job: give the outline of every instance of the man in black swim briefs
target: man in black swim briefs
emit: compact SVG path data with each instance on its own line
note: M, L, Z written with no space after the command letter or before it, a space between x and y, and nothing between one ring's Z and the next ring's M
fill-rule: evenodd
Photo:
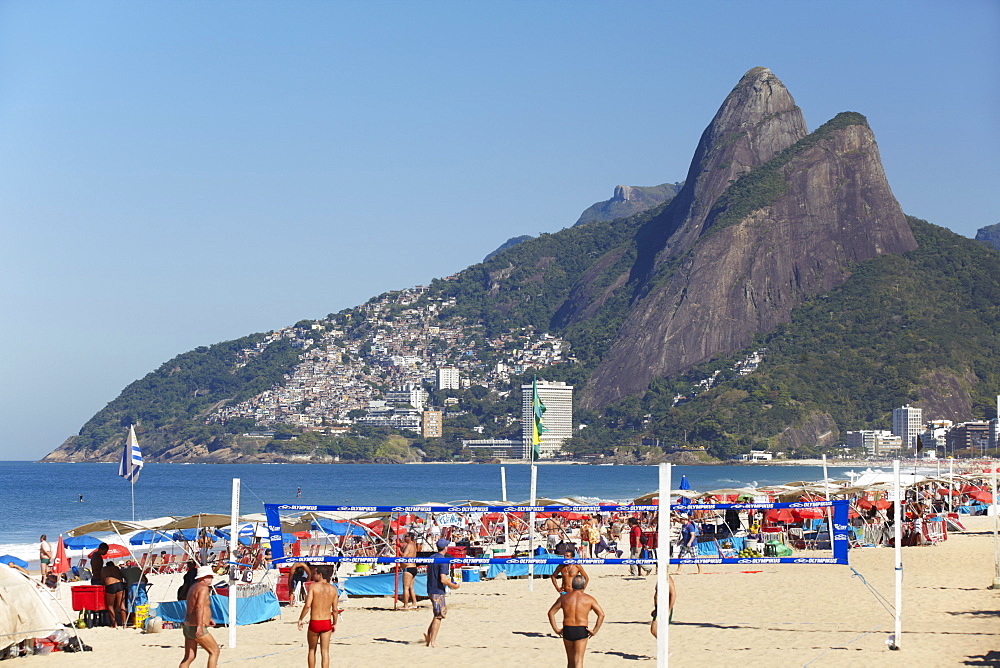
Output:
M581 575L575 575L572 580L572 591L560 595L548 612L550 624L555 633L563 638L564 646L567 656L567 665L571 668L582 668L589 638L597 634L603 624L605 613L596 600L584 592L586 581ZM598 616L593 631L589 629L588 620L591 610ZM555 616L560 609L563 613L563 624L561 628L557 626Z

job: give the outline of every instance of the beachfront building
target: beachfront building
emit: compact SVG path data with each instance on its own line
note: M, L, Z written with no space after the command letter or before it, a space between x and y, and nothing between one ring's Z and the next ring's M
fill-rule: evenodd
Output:
M749 461L753 462L760 461L771 461L773 458L773 454L766 451L759 451L751 450L750 453L741 454L739 459L742 461Z
M864 448L869 457L882 457L892 455L897 455L903 446L902 438L886 430L859 430L845 432L845 444L850 447L859 448Z
M949 420L931 420L926 423L924 432L920 436L925 449L930 448L943 452L947 449L947 434L954 424Z
M423 412L422 427L422 438L436 438L441 437L443 432L442 411L428 410Z
M486 439L468 440L462 439L463 448L469 448L481 456L486 456L498 459L511 459L522 458L523 448L523 442L520 440L504 439Z
M947 442L949 453L953 454L960 450L971 450L975 453L982 452L989 447L991 426L988 421L970 421L955 426L948 433Z
M436 384L438 390L451 389L457 390L460 389L460 373L459 369L452 367L444 367L436 370Z
M892 410L892 433L901 438L904 448L908 448L912 452L916 452L916 438L923 430L922 409L906 405Z
M542 418L542 424L546 430L540 437L539 453L541 458L550 458L559 453L564 442L573 436L573 387L563 382L553 382L537 381L537 389L539 398L546 410ZM533 426L534 422L533 393L533 384L521 385L522 395L522 437L523 441L522 458L528 459L531 455Z
M417 410L422 410L428 399L428 393L418 385L414 384L404 384L400 389L386 393L386 402L391 405L402 406L408 405Z

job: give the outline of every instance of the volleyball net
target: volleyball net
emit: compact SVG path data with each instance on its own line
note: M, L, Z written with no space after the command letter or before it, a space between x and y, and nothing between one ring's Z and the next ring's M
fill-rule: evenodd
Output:
M567 558L554 554L531 554L520 556L498 556L486 553L513 542L517 552L522 545L545 545L545 537L538 538L537 521L551 517L580 519L597 515L607 518L642 517L647 525L655 527L659 505L534 506L526 505L465 506L461 505L375 506L348 506L285 504L264 504L272 562L276 564L307 563L418 564L446 563L461 566L573 564L588 565L656 565L656 550L671 541L670 536L659 542L656 531L644 531L646 553L639 558L606 557ZM787 527L789 523L801 524L792 531L770 531L764 526L756 536L780 536L782 540L750 540L741 532L698 536L698 546L709 542L714 554L670 557L669 564L729 564L752 565L777 564L847 564L850 541L849 504L847 500L700 504L671 504L671 511L702 516L748 512L763 521L771 512L777 513L776 527ZM450 553L446 555L398 557L398 537L413 530L433 551L433 535L425 529L432 526L451 530L474 539L482 556ZM315 549L306 554L292 547L287 530L290 526L309 527L310 533L328 539L330 549ZM610 553L629 552L627 528L622 535L625 545L613 547Z

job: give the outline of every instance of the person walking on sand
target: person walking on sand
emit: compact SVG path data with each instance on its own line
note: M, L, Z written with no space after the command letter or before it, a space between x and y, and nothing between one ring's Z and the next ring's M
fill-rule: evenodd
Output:
M641 558L644 547L643 542L643 533L638 518L632 517L627 520L630 527L629 535L630 555L630 559L637 559ZM632 576L644 576L649 574L653 571L649 566L638 564L630 564L628 573Z
M178 668L186 668L192 664L200 647L208 653L207 668L213 668L217 665L221 649L207 628L215 625L210 612L210 601L211 585L214 575L211 567L203 566L198 568L196 579L187 596L187 608L183 626L184 648L185 654Z
M403 610L411 609L409 606L412 604L412 609L417 608L417 598L414 591L413 585L418 572L417 566L415 562L408 562L401 564L403 570ZM417 554L417 546L414 533L411 532L406 534L402 543L400 557L415 557Z
M338 604L339 592L329 581L331 568L322 564L312 570L312 584L308 591L303 609L298 620L298 630L301 631L306 623L306 617L309 616L307 637L308 645L308 668L316 668L316 648L320 647L322 668L330 668L329 651L330 640L339 618Z
M690 516L684 516L685 522L681 530L679 558L684 559L685 558L698 559L698 544L697 539L700 531L697 525ZM681 565L678 563L676 568L672 574L679 574ZM698 573L702 574L702 567L700 563L696 563Z
M578 575L572 579L572 591L559 596L548 612L549 621L553 631L563 639L568 668L579 668L583 666L588 639L598 633L606 615L596 599L584 592L586 582L582 576ZM589 629L588 619L591 610L598 616L593 631ZM556 615L560 609L563 614L563 627L556 626Z
M41 576L41 582L45 584L49 571L52 558L52 549L50 544L47 540L47 535L43 534L40 537L39 555Z
M426 647L436 647L436 640L441 622L446 617L447 611L445 596L447 588L458 589L460 584L452 580L449 574L450 565L446 563L432 563L427 566L427 594L431 601L434 616L424 636ZM437 551L434 557L447 557L446 551L450 544L449 540L441 538L436 542Z
M550 580L555 588L561 595L571 591L572 581L575 576L580 575L585 579L585 586L589 585L589 577L583 567L577 564L560 564L550 576ZM565 559L571 559L575 558L574 547L568 547L564 555ZM561 578L561 582L557 583L557 578Z

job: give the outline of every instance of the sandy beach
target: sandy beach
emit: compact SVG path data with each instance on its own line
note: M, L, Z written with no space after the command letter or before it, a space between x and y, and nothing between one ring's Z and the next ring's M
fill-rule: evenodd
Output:
M893 628L893 618L848 566L796 565L755 567L706 565L701 576L689 565L676 580L679 596L670 633L670 664L677 666L913 666L1000 665L1000 592L988 589L993 577L992 517L967 518L969 531L936 546L904 548L903 632L900 651L889 651L885 643ZM468 583L449 595L449 614L442 626L437 649L424 648L420 638L432 616L427 601L415 612L392 611L392 599L352 598L331 643L334 665L429 665L445 662L452 665L561 665L565 661L562 645L547 626L546 613L556 594L547 580L537 579L530 593L525 580L510 579ZM593 567L590 590L608 613L604 628L589 643L587 665L606 666L655 661L656 644L648 629L655 578L623 577L624 567ZM181 660L183 642L180 629L147 635L136 630L97 628L80 632L93 653L60 653L23 659L28 665L65 666L175 666ZM294 628L300 608L283 608L280 620L239 628L237 648L223 648L219 665L292 665L305 663L305 635ZM852 549L851 566L892 603L893 597L892 549ZM213 633L225 645L228 629L215 629ZM160 580L156 589L172 585ZM203 654L195 665L205 665Z

